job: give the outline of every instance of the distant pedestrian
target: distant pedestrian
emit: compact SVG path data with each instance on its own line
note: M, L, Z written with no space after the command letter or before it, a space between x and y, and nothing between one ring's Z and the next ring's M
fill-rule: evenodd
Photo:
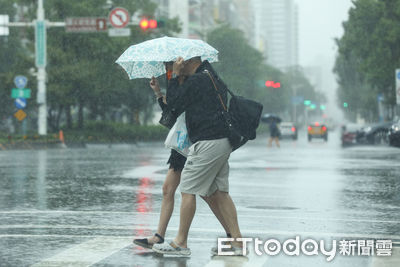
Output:
M280 131L277 122L275 120L271 120L271 122L269 124L270 136L268 144L269 147L272 147L272 142L275 141L277 147L280 147L279 139L280 135Z

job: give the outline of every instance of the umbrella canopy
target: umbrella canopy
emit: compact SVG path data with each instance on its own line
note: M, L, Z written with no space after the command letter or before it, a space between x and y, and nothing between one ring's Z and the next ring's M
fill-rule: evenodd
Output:
M163 62L174 61L180 56L185 60L199 56L204 60L208 60L210 62L214 62L218 61L218 51L214 48L201 40L167 37L163 37L146 41L129 47L116 61L127 72L130 79L158 77L166 72Z
M279 123L283 120L280 117L274 114L265 114L261 117L261 121L266 123L277 122L275 123Z

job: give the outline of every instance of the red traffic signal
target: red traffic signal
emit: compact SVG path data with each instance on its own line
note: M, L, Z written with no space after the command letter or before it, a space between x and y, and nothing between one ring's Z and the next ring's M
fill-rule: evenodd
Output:
M273 83L275 84L271 87L276 88L280 88L281 86L281 84L279 83Z
M145 29L149 28L149 21L146 19L144 18L140 21L139 25L142 30L147 30Z
M139 24L140 28L143 30L151 29L155 29L159 27L163 27L164 26L163 21L159 21L152 19L142 18Z
M266 81L265 84L266 87L272 87L274 83L274 81Z
M149 20L149 27L150 29L154 29L157 28L157 21L153 19Z
M266 81L265 84L266 87L280 88L281 86L282 85L278 82L276 83L273 81Z

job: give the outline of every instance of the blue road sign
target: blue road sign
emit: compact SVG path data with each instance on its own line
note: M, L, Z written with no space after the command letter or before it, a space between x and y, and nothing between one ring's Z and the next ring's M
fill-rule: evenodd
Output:
M384 97L383 93L379 93L377 96L377 101L380 102L384 101Z
M24 98L16 98L15 101L15 105L17 109L24 109L27 105L27 100Z
M17 88L21 89L25 88L25 85L26 87L28 81L27 77L19 75L14 78L14 82Z
M291 100L292 104L299 104L303 102L304 101L304 97L302 96L292 96Z

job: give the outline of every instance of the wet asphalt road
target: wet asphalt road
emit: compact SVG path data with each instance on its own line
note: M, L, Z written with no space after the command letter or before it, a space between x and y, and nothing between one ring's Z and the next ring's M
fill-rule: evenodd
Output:
M167 170L166 160L170 154L161 143L144 143L136 145L93 145L85 149L65 149L34 151L0 151L0 266L227 266L400 266L398 249L394 248L392 257L344 256L337 253L333 261L328 263L324 255L312 256L288 256L281 253L277 256L256 256L252 248L249 257L210 257L210 248L216 244L216 237L225 235L223 230L202 200L198 198L197 210L189 235L189 246L192 250L191 258L161 257L131 244L133 238L151 234L156 229L162 196L161 189ZM233 153L230 160L230 185L231 195L237 207L240 226L244 236L265 241L274 238L282 241L299 236L302 241L308 238L324 241L331 245L334 240L363 240L390 239L397 243L400 239L400 149L385 147L357 147L344 149L340 147L338 134L331 133L329 143L317 140L308 143L305 136L300 136L298 141L283 140L280 148L267 148L267 137L261 137ZM177 192L174 213L169 225L167 237L174 237L178 227L180 196Z

